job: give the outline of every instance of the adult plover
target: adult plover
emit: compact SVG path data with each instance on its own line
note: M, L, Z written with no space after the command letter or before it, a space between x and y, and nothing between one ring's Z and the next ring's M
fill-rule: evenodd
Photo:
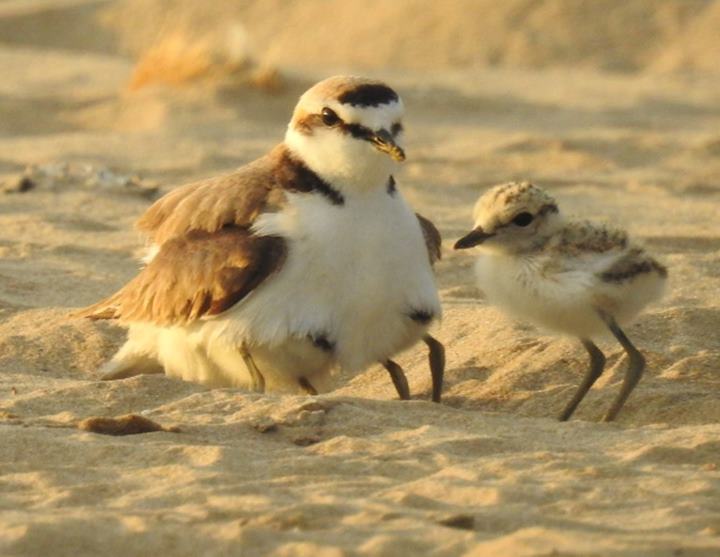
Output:
M590 366L578 390L559 416L559 420L567 420L604 370L605 357L592 340L609 329L628 355L629 363L621 390L604 418L605 422L613 420L640 379L645 366L644 358L627 337L620 326L635 317L646 305L662 297L667 275L666 269L641 248L630 242L624 230L564 219L554 199L541 189L527 182L496 185L479 198L474 208L474 229L455 243L455 250L482 246L475 268L478 284L491 303L497 304L513 315L554 331L578 337L590 356Z
M161 373L214 386L245 386L257 391L300 389L310 393L327 390L334 368L356 373L375 361L385 365L402 400L409 398L409 388L401 367L390 358L422 339L429 346L434 400L440 400L444 362L444 347L426 331L441 311L432 265L440 256L440 235L431 222L413 212L398 189L392 173L403 159L403 103L395 91L383 83L363 78L339 76L319 82L300 97L283 142L263 157L230 174L180 187L156 201L139 220L136 226L149 237L150 247L143 270L118 292L80 313L94 319L116 319L130 328L127 341L104 368L106 379L124 378L142 373Z

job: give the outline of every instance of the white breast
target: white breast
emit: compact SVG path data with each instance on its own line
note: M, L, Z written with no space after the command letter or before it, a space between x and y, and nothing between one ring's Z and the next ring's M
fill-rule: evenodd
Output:
M622 250L613 250L606 253L559 257L552 260L546 255L531 257L515 257L492 253L483 253L478 260L475 268L479 286L485 293L489 301L500 306L509 313L520 319L529 321L544 328L582 338L591 339L607 333L607 327L598 314L598 309L614 317L618 323L624 324L633 320L646 305L659 299L662 295L665 280L656 273L644 273L631 280L614 283L603 282L599 275L626 253Z
M206 322L207 333L262 345L278 345L288 338L322 334L335 343L337 360L345 370L353 371L389 357L417 341L425 329L407 316L415 310L428 311L439 317L440 305L433 274L418 220L397 191L392 197L384 189L361 194L346 195L344 205L332 205L322 195L290 194L288 208L280 213L263 215L254 226L256 233L281 235L288 240L288 257L282 269L243 301L224 314Z
M603 332L605 328L593 307L593 296L597 280L591 269L572 266L552 272L540 273L543 261L538 258L526 258L484 253L478 259L475 266L478 285L491 303L497 305L518 319L529 321L543 328L585 338L591 338Z

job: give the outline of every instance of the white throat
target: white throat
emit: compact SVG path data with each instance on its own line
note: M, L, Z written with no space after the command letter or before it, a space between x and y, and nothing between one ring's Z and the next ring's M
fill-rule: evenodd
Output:
M386 186L390 176L397 171L398 164L387 155L378 151L369 142L346 135L341 135L335 130L318 130L309 136L289 127L285 137L285 143L289 150L305 163L310 169L340 192L351 193L371 190Z

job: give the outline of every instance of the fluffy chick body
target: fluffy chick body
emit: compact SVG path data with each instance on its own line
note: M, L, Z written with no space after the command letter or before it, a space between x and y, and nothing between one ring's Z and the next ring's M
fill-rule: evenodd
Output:
M475 272L479 286L491 303L498 305L517 318L527 320L540 327L563 334L591 339L607 333L607 326L597 310L614 317L619 324L628 324L649 304L660 299L665 289L665 269L637 245L631 243L623 230L584 222L560 222L548 235L539 237L537 242L527 252L513 253L487 246L481 251L475 264Z
M629 358L629 366L621 391L605 417L607 421L614 419L642 375L645 361L620 327L634 319L646 306L662 297L667 277L667 270L641 247L631 241L623 230L607 226L565 219L553 198L541 189L527 182L503 184L492 188L480 197L474 208L475 228L455 244L456 250L478 246L479 254L475 268L478 285L489 301L520 320L525 320L545 329L579 338L590 356L590 368L576 394L560 415L561 420L567 420L603 370L606 358L592 341L610 332L624 348Z

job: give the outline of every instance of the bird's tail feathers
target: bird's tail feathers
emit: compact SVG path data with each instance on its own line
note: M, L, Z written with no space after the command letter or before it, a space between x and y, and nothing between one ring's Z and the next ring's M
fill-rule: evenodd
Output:
M94 304L76 311L71 314L71 317L78 318L87 318L93 320L115 319L119 317L119 306L117 302L120 294L119 292Z

